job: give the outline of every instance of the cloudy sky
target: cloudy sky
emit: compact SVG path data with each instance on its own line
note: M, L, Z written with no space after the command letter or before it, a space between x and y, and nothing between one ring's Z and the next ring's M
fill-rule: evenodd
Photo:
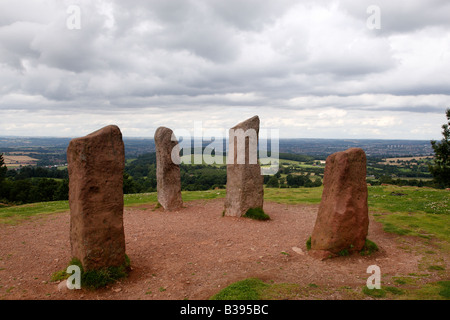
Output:
M0 0L0 136L49 136L72 137L84 135L109 124L117 124L125 137L152 137L156 128L162 126L192 130L196 121L201 121L203 128L228 128L254 115L259 115L262 128L279 129L280 137L317 138L441 139L441 125L446 122L445 111L450 105L450 1L446 0L339 0L310 1L288 0L69 0Z

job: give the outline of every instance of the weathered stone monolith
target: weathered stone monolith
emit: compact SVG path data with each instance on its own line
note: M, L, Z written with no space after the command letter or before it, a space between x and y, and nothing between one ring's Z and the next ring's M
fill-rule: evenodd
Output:
M182 201L181 188L179 148L178 143L171 129L164 127L159 127L156 131L154 136L156 151L157 186L157 193L158 201L165 210L176 210L182 207L183 203Z
M125 241L123 221L123 174L125 161L124 146L120 129L116 126L110 125L92 133L84 137L72 139L69 144L67 151L69 182L70 228L71 253L73 257L80 260L85 270L100 269L106 267L123 265L125 261Z
M263 208L263 199L264 195L263 186L263 179L259 162L257 158L257 153L260 121L257 115L238 124L229 130L229 146L227 164L227 178L225 207L224 216L230 216L241 217L251 208Z
M368 205L367 201L368 195L366 179L366 156L363 150L359 148L351 148L345 151L335 153L331 155L326 159L326 163L323 182L324 187L317 217L311 238L311 254L320 258L326 258L344 252L360 251L364 246L368 230L369 219L368 216Z

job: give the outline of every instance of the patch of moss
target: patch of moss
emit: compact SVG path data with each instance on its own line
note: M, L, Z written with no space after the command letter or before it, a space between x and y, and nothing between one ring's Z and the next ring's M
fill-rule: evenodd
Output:
M262 208L251 208L247 210L247 212L242 216L244 217L253 219L258 220L270 220L270 217L264 212Z

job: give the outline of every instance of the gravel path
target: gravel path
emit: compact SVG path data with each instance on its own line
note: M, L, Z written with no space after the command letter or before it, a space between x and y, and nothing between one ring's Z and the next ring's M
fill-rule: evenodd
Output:
M126 250L131 262L132 270L128 278L98 291L58 289L58 283L49 281L53 272L65 269L70 258L69 219L68 212L32 218L15 226L0 225L0 299L186 299L206 299L231 283L250 277L258 277L266 281L272 280L276 283L287 282L308 286L313 283L322 288L332 289L319 292L310 299L339 299L343 298L338 288L345 286L359 289L366 284L368 266L375 264L381 268L383 276L417 272L420 255L400 248L395 236L384 232L381 225L371 218L368 238L377 243L381 250L369 257L355 255L322 261L318 261L307 254L305 243L312 231L319 205L290 205L265 202L264 210L271 217L271 221L256 221L244 218L222 217L224 199L188 201L184 208L175 212L166 212L149 205L124 209L124 218Z

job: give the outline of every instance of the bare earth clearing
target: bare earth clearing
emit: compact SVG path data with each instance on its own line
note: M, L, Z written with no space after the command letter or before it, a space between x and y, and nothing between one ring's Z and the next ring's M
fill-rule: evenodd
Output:
M398 236L384 232L380 223L370 220L368 237L380 247L380 251L368 257L357 255L320 261L308 256L305 243L312 232L319 205L290 205L265 202L264 210L273 219L269 221L257 221L244 218L222 217L224 199L187 201L182 209L175 212L165 212L161 209L154 210L154 204L124 209L124 222L127 254L131 261L132 270L129 277L100 290L58 290L58 283L50 282L51 275L55 272L66 268L70 258L69 223L69 212L36 217L14 226L0 225L0 299L154 299L207 299L232 282L252 277L276 283L297 283L303 288L315 283L319 289L298 299L371 299L363 295L356 296L348 292L360 291L369 276L366 272L368 266L376 264L381 268L383 284L387 286L393 276L419 272L418 265L422 255L417 252L400 248L404 244L397 240ZM420 240L408 237L401 237L414 247ZM293 251L293 246L302 249L303 254ZM433 281L432 275L427 281ZM355 289L349 291L340 288Z

